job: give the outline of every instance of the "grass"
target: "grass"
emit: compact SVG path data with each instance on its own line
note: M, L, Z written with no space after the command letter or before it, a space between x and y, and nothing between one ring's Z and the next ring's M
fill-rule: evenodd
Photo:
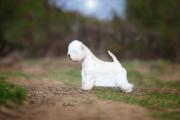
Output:
M159 109L164 109L168 108L169 109L173 109L180 108L180 96L176 94L166 93L160 93L156 91L151 92L149 93L145 93L141 92L129 94L125 93L122 93L117 90L113 89L102 89L104 90L95 89L94 91L97 96L104 99L119 101L127 102L127 103L140 105L145 107Z
M169 120L176 120L180 119L180 116L178 111L180 107L180 95L168 93L163 93L155 92L155 91L151 93L140 93L136 94L136 93L129 94L125 93L121 93L118 91L114 89L102 89L104 90L95 89L94 91L98 98L110 100L123 102L131 104L139 105L147 108L151 111L152 111L151 115L155 117L157 117Z
M164 120L179 120L180 118L179 111L167 112L163 112L157 111L159 112L154 112L151 114L155 117L160 118Z
M25 100L27 96L27 92L26 89L20 86L14 84L8 83L4 81L1 80L0 83L0 104L5 104L5 105L9 103L10 102L16 103L20 104L21 103Z
M5 105L7 105L9 103L14 103L21 104L27 97L27 90L25 88L15 84L9 83L3 80L9 79L7 78L12 78L16 77L17 78L22 77L27 79L31 76L30 75L25 73L21 71L8 71L6 72L1 72L0 75L0 104Z
M76 70L76 69L69 67L65 67L67 68L59 69L55 69L49 72L48 76L49 78L54 80L58 80L62 82L66 85L75 86L80 86L81 80L80 70Z
M173 76L173 74L176 70L171 69L170 67L170 63L165 61L159 60L157 61L148 61L150 62L139 61L127 62L123 63L123 66L127 69L128 77L129 81L136 85L134 86L141 87L169 87L180 88L180 81L171 80L165 81L162 79L160 78L165 76L166 77ZM180 77L180 74L179 76L176 77Z
M17 77L22 77L28 79L33 75L31 75L26 73L22 71L8 71L4 72L0 72L0 80L2 80L3 78L3 80L8 78Z

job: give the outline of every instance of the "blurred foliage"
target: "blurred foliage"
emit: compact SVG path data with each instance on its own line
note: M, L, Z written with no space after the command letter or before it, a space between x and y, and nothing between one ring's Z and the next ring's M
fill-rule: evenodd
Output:
M107 54L105 49L111 49L115 54L121 58L141 58L145 59L164 58L177 61L180 61L180 33L179 35L180 27L180 2L177 0L159 0L155 1L149 0L143 1L145 0L127 0L126 19L121 19L115 12L112 21L100 21L95 18L85 17L79 13L64 11L63 9L56 6L53 0L40 0L36 1L30 0L0 0L0 57L2 57L13 51L18 49L22 54L22 55L35 57L36 56L40 57L65 55L69 41L73 39L79 39L89 46L91 50L97 54Z
M171 59L175 59L179 60L180 54L180 46L179 48L180 42L180 33L179 35L180 27L180 1L178 0L155 0L157 1L149 0L145 0L147 1L141 0L137 0L135 1L131 0L127 0L127 12L128 20L131 22L136 24L142 32L143 39L144 45L145 45L143 49L146 53L149 49L153 52L157 52L163 57Z
M59 52L65 51L64 40L68 33L72 32L72 25L74 20L78 18L78 17L79 16L72 12L64 13L61 9L49 4L49 0L40 0L36 1L28 0L19 0L21 1L13 0L1 0L0 7L0 42L0 55L3 56L7 54L6 49L8 48L10 52L15 49L12 48L19 49L28 50L28 54L36 56L45 56L46 52L47 52L46 49L53 49L56 44L58 44L60 49ZM60 39L60 44L56 41ZM56 49L52 52L57 51ZM82 19L83 21L83 16ZM63 53L58 53L61 54Z

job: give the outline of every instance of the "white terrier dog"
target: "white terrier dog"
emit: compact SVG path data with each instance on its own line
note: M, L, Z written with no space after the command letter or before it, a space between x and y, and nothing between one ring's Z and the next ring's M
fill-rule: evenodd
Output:
M123 91L126 92L132 92L133 88L133 85L128 82L127 77L127 73L125 69L123 68L115 56L108 50L109 55L112 57L113 61L114 62L105 62L101 60L94 56L92 52L81 42L77 40L75 40L71 42L68 47L68 53L67 53L69 57L72 61L78 61L82 62L82 72L81 70L82 82L81 89L85 90L89 90L93 88L93 86L108 87L115 87L119 88Z

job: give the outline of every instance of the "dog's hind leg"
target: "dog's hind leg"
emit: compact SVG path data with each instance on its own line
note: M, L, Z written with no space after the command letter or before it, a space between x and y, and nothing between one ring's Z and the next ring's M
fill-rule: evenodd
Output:
M125 81L121 79L122 80L117 80L117 87L119 88L124 92L128 93L133 91L133 85L129 83L127 82L129 81Z
M116 86L122 90L124 92L128 92L126 93L131 92L133 91L133 85L129 83L127 79L127 75L126 70L124 74L120 74L117 78L116 82Z

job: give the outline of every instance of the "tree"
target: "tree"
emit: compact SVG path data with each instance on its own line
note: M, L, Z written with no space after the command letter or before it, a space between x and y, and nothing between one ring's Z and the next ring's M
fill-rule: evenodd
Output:
M135 23L143 32L144 36L145 37L143 38L150 42L147 43L152 43L152 38L147 36L152 36L151 32L156 34L153 34L155 38L159 38L152 44L158 44L156 45L156 49L160 52L163 57L173 59L179 59L180 57L179 55L180 47L179 48L180 43L179 38L180 40L180 32L179 34L180 28L180 1L178 0L155 0L157 1L149 0L127 0L127 17L129 21Z

